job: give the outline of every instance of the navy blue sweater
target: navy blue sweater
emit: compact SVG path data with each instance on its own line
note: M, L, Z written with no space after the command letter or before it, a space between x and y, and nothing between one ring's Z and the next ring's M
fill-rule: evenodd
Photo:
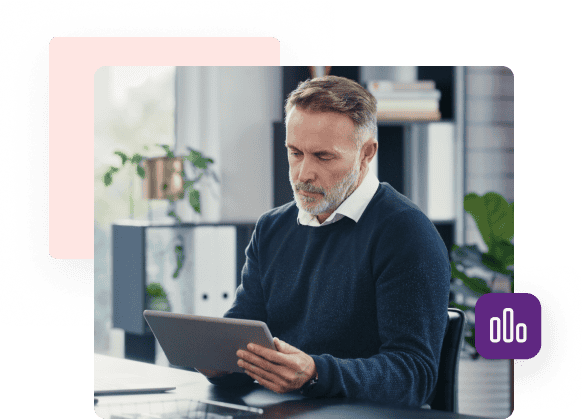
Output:
M260 217L246 252L246 262L234 304L224 317L261 320L267 324L271 334L313 356L320 381L308 396L340 396L384 402L404 406L420 406L425 403L436 383L439 356L447 321L450 270L446 248L434 226L416 206L386 183L381 183L373 198L357 223L346 217L335 223L317 228L297 224L298 209L293 202L270 211ZM210 381L216 384L235 385L253 381L245 375L236 373Z

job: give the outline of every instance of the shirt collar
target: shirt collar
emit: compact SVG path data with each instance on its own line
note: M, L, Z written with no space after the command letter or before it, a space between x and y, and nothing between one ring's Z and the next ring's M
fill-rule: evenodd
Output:
M379 181L375 175L368 171L364 179L357 189L321 224L318 221L316 216L310 214L299 208L297 220L298 224L313 226L321 226L336 222L345 216L349 217L357 223L364 211L376 192L379 185Z

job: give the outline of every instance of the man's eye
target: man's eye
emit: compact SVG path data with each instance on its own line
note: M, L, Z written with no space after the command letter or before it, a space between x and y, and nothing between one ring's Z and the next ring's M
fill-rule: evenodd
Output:
M332 159L331 157L325 156L318 156L319 160L324 161L328 161Z

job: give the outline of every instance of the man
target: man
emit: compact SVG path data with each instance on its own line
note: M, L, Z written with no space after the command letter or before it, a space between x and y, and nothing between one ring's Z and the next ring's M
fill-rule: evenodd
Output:
M420 406L427 401L436 383L439 355L446 326L450 275L447 251L434 226L416 206L386 183L380 183L369 167L378 147L376 137L376 99L358 84L345 78L328 76L302 82L286 101L286 143L294 201L263 214L258 221L246 254L246 261L235 301L225 317L260 320L266 323L275 339L276 351L253 345L236 353L247 375L202 371L213 384L233 386L255 381L278 394L296 390L309 397L344 396L407 406Z

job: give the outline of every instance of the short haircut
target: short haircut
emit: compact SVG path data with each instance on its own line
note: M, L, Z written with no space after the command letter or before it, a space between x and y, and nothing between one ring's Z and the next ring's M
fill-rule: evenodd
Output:
M377 101L375 97L355 81L343 77L331 76L324 76L319 78L309 79L300 83L296 89L286 98L285 111L285 123L287 123L291 111L295 106L301 110L313 112L333 112L348 116L353 122L355 126L355 136L354 140L359 150L363 144L366 137L376 135L377 129Z

